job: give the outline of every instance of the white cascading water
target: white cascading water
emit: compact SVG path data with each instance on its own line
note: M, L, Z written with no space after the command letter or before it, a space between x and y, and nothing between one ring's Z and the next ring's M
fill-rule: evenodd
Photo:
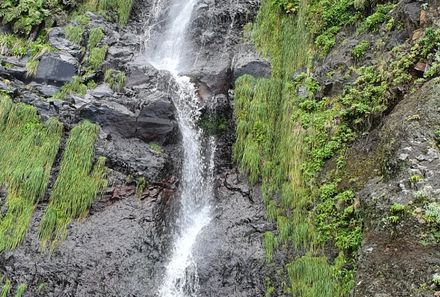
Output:
M173 99L177 112L179 127L181 131L184 154L181 183L181 208L177 223L178 229L174 238L172 254L167 266L163 281L158 293L162 297L197 297L198 285L197 267L192 254L197 238L202 229L210 223L210 201L213 197L214 139L210 140L208 147L203 146L202 132L197 125L200 114L196 90L189 78L178 74L185 45L185 36L191 19L192 13L198 0L173 0L174 4L169 11L167 19L167 28L158 44L146 44L146 55L149 62L158 69L167 70L172 74L176 83L177 95ZM164 5L158 0L155 5ZM162 7L154 7L156 12Z

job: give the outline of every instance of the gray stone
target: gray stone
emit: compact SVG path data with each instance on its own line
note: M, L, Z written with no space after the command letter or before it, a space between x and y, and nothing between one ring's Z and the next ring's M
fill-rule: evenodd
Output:
M77 68L73 63L67 62L61 58L49 55L44 55L41 59L37 70L36 79L44 81L50 81L60 83L68 82L71 81L73 76L77 74Z
M237 47L232 63L233 78L235 82L235 80L242 75L247 74L251 75L255 77L271 77L271 67L268 61L261 58L257 53L254 46L251 44L242 44Z

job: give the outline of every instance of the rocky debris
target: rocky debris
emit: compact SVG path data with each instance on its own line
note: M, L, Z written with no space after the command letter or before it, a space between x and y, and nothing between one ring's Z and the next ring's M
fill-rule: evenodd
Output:
M436 79L427 83L421 90L403 99L386 119L381 128L370 136L369 142L379 141L378 145L371 154L384 154L383 167L380 172L386 177L372 176L359 192L363 210L367 215L365 221L365 234L358 264L355 297L386 296L432 296L433 292L429 288L422 290L423 286L430 283L432 274L440 270L440 247L434 243L423 244L423 239L429 236L431 229L421 217L425 204L431 201L440 202L440 152L436 140L435 131L440 125L440 115L438 111L440 86L440 80ZM386 220L390 215L389 208L395 203L402 204L409 208L407 214L400 214L400 220L395 225L391 224ZM425 198L420 201L421 194Z

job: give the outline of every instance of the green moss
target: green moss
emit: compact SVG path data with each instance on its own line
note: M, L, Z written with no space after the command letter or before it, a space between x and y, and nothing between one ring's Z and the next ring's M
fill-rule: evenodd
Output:
M89 208L99 192L105 187L106 183L104 179L105 165L105 158L99 158L94 165L93 159L95 143L98 135L99 130L97 126L85 120L71 130L63 156L60 170L53 189L51 193L48 207L47 207L41 220L39 234L41 243L44 248L50 242L53 249L67 234L67 226L73 219L86 216Z
M150 143L149 146L151 150L155 153L159 155L163 155L164 151L163 147L159 144L157 143Z
M228 119L223 115L216 113L203 114L199 121L199 125L207 134L212 136L219 135L225 133L228 127Z
M56 119L51 119L45 123L41 122L34 107L21 104L13 104L9 98L0 95L0 140L0 149L1 153L0 158L0 187L7 187L6 211L0 219L0 251L13 249L22 241L28 229L32 215L38 202L44 195L48 184L51 168L59 147L62 130L62 126Z

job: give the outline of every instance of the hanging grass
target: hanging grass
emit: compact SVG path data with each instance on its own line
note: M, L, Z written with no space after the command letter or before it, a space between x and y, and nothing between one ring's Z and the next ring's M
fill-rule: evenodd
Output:
M40 198L44 196L46 191L52 166L59 148L63 125L57 119L50 119L45 124L41 122L34 107L22 104L13 104L10 98L0 95L0 150L3 154L0 154L0 187L6 188L7 192L6 207L7 211L0 219L0 252L12 249L22 242L27 231L35 208Z
M42 247L45 247L50 241L53 248L66 237L68 224L75 218L84 218L87 214L89 208L95 199L97 195L106 185L106 180L104 179L105 169L105 158L99 158L94 165L94 149L99 130L98 126L88 121L84 121L72 129L68 139L61 164L61 168L50 197L49 205L45 211L41 221L39 234Z

